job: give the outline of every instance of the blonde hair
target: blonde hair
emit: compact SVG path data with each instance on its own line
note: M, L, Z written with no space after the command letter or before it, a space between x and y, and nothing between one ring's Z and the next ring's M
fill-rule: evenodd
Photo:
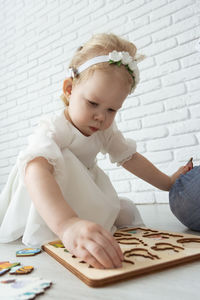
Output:
M96 34L91 37L91 39L82 46L78 48L73 57L69 65L69 68L73 68L77 69L77 68L88 60L96 56L105 55L114 50L119 51L125 51L129 53L133 58L136 54L137 49L134 44L122 38L117 36L114 34L109 34L103 33L101 34ZM93 74L94 70L104 70L108 71L111 68L119 68L115 65L110 65L104 62L105 63L99 63L92 66L79 74L77 77L73 78L73 86L74 86L82 81L87 79ZM125 74L126 78L125 78L128 84L133 85L133 79L131 75L126 70ZM68 106L68 99L64 93L60 96L66 106Z

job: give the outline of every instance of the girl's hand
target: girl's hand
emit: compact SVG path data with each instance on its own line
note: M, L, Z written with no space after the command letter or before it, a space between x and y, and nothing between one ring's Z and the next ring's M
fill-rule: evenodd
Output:
M173 185L177 179L178 179L180 175L185 174L190 171L193 167L192 158L191 158L186 165L179 168L177 172L176 172L171 176L171 180L172 184Z
M96 268L103 269L107 268L107 269L120 267L122 266L123 256L121 249L116 241L112 235L102 227L99 225L89 221L80 219L78 218L74 218L64 231L62 237L62 241L67 250L72 254L79 258L80 258L90 265Z

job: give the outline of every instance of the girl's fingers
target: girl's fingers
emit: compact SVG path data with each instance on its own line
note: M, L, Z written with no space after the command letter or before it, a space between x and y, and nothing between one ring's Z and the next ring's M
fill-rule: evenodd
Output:
M87 263L93 267L99 269L105 269L103 265L103 264L100 263L88 250L84 248L85 249L79 249L79 250L74 252L74 255L80 258Z
M187 165L184 167L183 174L187 174L186 173L191 170L191 167L188 165Z
M123 259L123 255L121 250L118 244L112 235L99 225L85 220L83 220L83 225L80 233L80 223L79 226L74 225L74 230L72 230L66 234L65 245L68 250L69 251L76 256L80 258L92 266L96 268L113 268L122 266L121 262Z
M87 244L85 245L86 251L87 249L89 253L102 265L106 268L111 268L111 269L115 267L115 266L109 256L103 248L98 244L92 240L89 240Z
M176 173L179 175L177 176L178 178L180 175L185 174L187 173L189 169L187 168L189 168L187 165L185 166L180 167Z
M119 245L115 239L112 235L112 234L106 231L107 230L102 230L101 232L105 237L108 241L109 239L109 241L115 249L118 255L120 260L123 261L124 259L124 257L121 249Z
M193 157L191 157L189 161L188 161L186 165L188 165L190 167L190 171L193 167Z
M107 255L112 262L113 266L117 267L121 267L122 266L121 261L121 259L116 249L111 241L101 233L98 232L98 233L92 236L92 240L96 242L99 246L100 245Z

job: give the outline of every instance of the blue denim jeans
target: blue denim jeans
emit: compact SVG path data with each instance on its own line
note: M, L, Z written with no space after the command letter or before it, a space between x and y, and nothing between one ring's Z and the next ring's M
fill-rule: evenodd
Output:
M172 187L169 193L169 202L172 213L177 217L180 222L190 229L196 231L200 231L200 166L195 166L193 169L184 175L181 175L176 181Z

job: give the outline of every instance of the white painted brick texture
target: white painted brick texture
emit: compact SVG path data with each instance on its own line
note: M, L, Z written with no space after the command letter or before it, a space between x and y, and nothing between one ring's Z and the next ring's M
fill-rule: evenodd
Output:
M139 66L141 73L141 81L133 96L129 96L116 118L118 126L125 136L137 140L137 150L155 164L161 171L171 174L192 156L196 165L200 160L200 54L195 47L199 38L200 12L200 0L77 0L17 0L9 1L1 0L0 5L0 34L1 38L0 57L0 191L2 189L19 152L27 143L27 137L32 131L41 115L62 109L63 105L59 97L62 92L62 84L69 61L74 51L94 33L103 32L112 32L120 35L135 43L139 52L148 56ZM98 154L98 163L109 176L119 195L131 198L136 203L168 203L168 193L157 189L139 179L121 167L111 164L107 155Z

